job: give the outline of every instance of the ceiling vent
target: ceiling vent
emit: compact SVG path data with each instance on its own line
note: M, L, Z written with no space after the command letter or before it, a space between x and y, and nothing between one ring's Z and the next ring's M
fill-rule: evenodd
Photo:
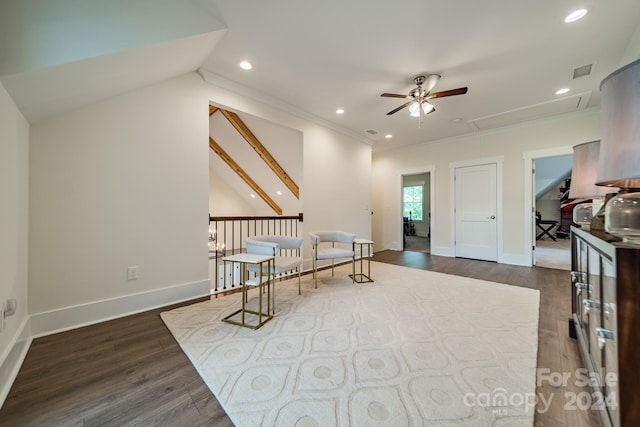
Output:
M592 64L588 64L580 67L575 68L573 71L573 79L576 79L581 77L588 76L591 74L592 66Z
M378 133L378 132L372 129L368 129L370 130L366 130L366 132L372 135L377 135Z

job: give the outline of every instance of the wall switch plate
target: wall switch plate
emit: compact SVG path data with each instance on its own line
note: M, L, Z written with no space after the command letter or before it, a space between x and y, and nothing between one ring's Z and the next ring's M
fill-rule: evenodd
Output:
M138 266L131 266L127 268L127 280L131 281L132 280L137 280L138 278Z

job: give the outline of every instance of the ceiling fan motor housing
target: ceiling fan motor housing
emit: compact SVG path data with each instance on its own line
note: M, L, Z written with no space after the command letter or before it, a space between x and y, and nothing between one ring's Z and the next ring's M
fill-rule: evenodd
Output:
M414 77L414 81L417 87L410 91L408 95L389 93L384 93L380 95L384 97L401 98L407 100L404 104L387 113L387 115L391 115L411 105L411 109L415 110L416 106L413 104L418 104L420 115L432 113L436 110L428 101L433 98L439 98L463 94L467 93L467 87L460 88L437 92L430 92L441 77L439 74L428 74L427 76L421 75ZM412 111L412 115L415 115L415 111Z

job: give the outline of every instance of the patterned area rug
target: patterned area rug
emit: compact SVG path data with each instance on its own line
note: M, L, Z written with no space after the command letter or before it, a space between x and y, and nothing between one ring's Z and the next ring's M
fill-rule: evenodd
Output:
M348 276L351 265L336 268L335 278L328 269L319 273L318 289L314 289L311 275L303 276L302 295L298 296L296 279L276 283L276 313L274 318L257 331L225 323L220 320L241 306L241 293L234 294L161 313L161 317L236 426L460 426L532 426L535 407L535 379L539 291L473 279L372 262L373 283L353 284ZM256 304L258 290L250 290L249 304Z

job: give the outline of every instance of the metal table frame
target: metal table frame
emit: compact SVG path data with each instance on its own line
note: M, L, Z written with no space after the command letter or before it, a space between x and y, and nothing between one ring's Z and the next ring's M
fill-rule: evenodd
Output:
M360 247L359 273L355 273L352 275L348 275L357 283L369 283L374 281L371 277L370 261L373 251L372 245L375 243L371 240L360 238L356 238L354 241L354 252L355 250L355 245L359 245ZM363 269L363 265L364 251L363 249L366 244L367 248L367 274L364 274Z
M274 257L270 256L242 253L221 258L223 262L239 263L241 271L242 301L242 308L234 312L221 320L228 323L252 329L258 329L274 317L271 313L271 283L274 277L270 274L274 261ZM253 286L257 288L259 292L259 306L258 311L247 309L246 305L247 301L247 286ZM249 278L250 273L247 268L248 264L259 265L259 271L255 278ZM266 282L267 288L267 311L263 312L263 287ZM251 324L246 321L246 313L258 316L258 320L257 324ZM241 321L231 319L235 316L241 312ZM262 267L266 262L266 268Z

